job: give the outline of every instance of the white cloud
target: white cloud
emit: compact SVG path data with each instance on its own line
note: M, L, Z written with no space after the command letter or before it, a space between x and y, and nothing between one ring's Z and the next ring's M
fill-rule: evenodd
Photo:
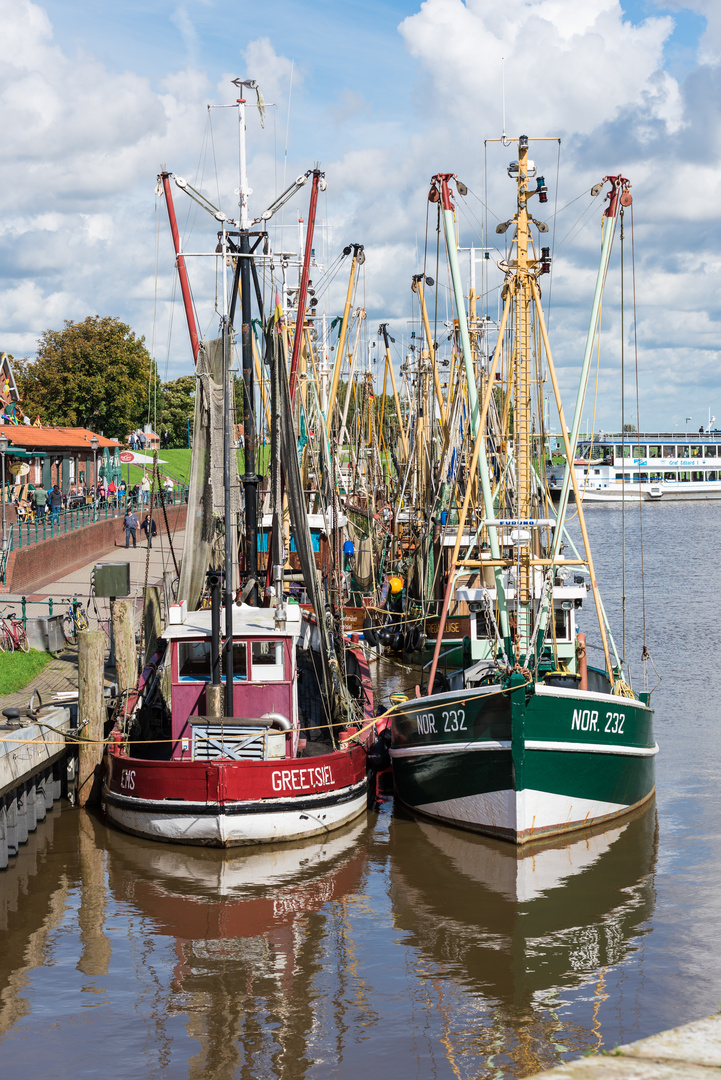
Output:
M418 13L404 20L399 28L411 53L423 64L433 83L427 95L437 109L476 115L486 131L495 126L500 134L504 57L507 129L513 133L544 134L588 133L632 105L647 107L652 115L672 124L678 121L669 100L673 88L654 78L661 67L663 46L674 25L670 17L649 18L639 27L624 21L618 0L511 0L500 4L477 0L424 0Z

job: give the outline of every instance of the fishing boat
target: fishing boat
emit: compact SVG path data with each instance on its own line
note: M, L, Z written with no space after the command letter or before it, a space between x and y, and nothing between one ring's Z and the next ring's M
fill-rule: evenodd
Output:
M219 339L201 343L191 303L185 303L197 374L193 451L185 548L179 576L178 598L111 735L102 799L109 821L126 831L160 841L226 847L279 842L323 835L362 814L368 803L376 729L368 664L360 646L347 643L321 593L299 466L293 412L293 365L289 375L285 350L286 328L276 315L267 320L265 361L271 371L273 500L272 573L263 589L258 570L258 524L253 343L250 336L252 279L251 241L268 251L253 258L271 260L267 223L272 211L250 222L245 161L246 101L238 100L241 147L240 212L237 223L210 206L220 229L214 249L224 290ZM245 471L242 504L233 435L233 331L237 297L241 296ZM280 495L283 483L290 512L290 525L313 612L305 613L287 594L283 572ZM166 198L183 296L190 300L188 277L178 235L169 174L161 174L159 188ZM323 174L312 169L312 199L316 199Z
M659 502L721 500L721 431L701 429L698 433L660 432L641 432L601 433L593 438L579 441L575 461L575 470L582 499L586 503L619 503L625 500ZM560 480L555 478L550 487L552 494L561 490Z
M632 201L626 178L609 177L601 259L572 426L566 424L541 304L539 277L550 269L550 249L536 250L529 201L546 202L546 186L529 157L529 139L518 138L518 157L507 170L517 185L517 213L496 230L514 229L507 257L501 260L503 309L494 353L486 370L477 373L468 341L463 285L457 261L452 174L439 174L432 178L429 199L440 206L464 360L473 439L465 488L426 694L420 692L393 709L391 752L396 793L404 804L432 818L520 844L615 819L650 799L655 791L655 743L649 691L635 693L616 649L598 589L582 506L578 516L585 549L579 553L565 525L570 490L578 494L578 479L572 465L566 467L555 516L544 479L546 442L541 419L532 412L533 386L543 385L543 353L563 431L567 463L574 461L604 281L619 212ZM452 595L467 602L470 613L470 657L462 669L444 675L437 666ZM605 665L596 668L587 661L585 636L578 632L576 617L591 591L595 603ZM488 427L489 404L499 393L512 426L499 441ZM478 532L474 559L458 557L467 522ZM456 586L458 568L478 573L475 585ZM466 186L456 183L456 190L462 197Z

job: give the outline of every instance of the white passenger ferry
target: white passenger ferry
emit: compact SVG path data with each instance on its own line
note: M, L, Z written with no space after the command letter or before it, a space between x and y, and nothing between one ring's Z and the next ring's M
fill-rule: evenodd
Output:
M661 432L651 433L602 433L578 442L575 469L583 502L619 502L623 499L658 501L677 501L721 499L721 431L703 430L696 433ZM563 469L559 466L555 473L552 469L549 481L552 493L560 490Z

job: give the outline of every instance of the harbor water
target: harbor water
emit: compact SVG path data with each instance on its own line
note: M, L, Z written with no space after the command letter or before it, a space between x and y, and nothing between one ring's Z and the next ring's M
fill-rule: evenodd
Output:
M323 841L247 853L208 851L149 843L106 828L101 817L66 807L54 810L0 880L0 1075L67 1079L111 1073L125 1079L337 1078L518 1078L582 1054L604 1050L713 1013L721 1001L721 951L717 947L721 892L721 795L718 730L721 692L716 621L721 574L714 555L720 510L712 503L644 506L645 632L658 743L656 803L603 831L525 851L405 815L386 792L375 811ZM621 507L587 509L598 579L619 647L622 641ZM626 511L626 653L636 689L644 688L640 521L637 508ZM418 681L418 674L381 661L376 678L380 696ZM590 601L581 623L592 645L599 640Z

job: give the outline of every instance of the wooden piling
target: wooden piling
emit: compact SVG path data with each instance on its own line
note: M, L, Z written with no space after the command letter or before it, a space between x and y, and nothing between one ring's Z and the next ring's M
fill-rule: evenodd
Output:
M144 607L143 611L144 627L144 641L145 645L143 662L144 666L155 652L161 629L161 594L158 586L147 586L144 590Z
M111 600L110 608L115 647L116 673L119 693L123 693L131 689L137 681L137 673L133 600L116 598Z
M77 801L80 806L99 803L100 797L105 713L104 692L104 656L105 632L100 631L81 631L78 635L78 722L81 736L88 742L80 741L79 752Z

